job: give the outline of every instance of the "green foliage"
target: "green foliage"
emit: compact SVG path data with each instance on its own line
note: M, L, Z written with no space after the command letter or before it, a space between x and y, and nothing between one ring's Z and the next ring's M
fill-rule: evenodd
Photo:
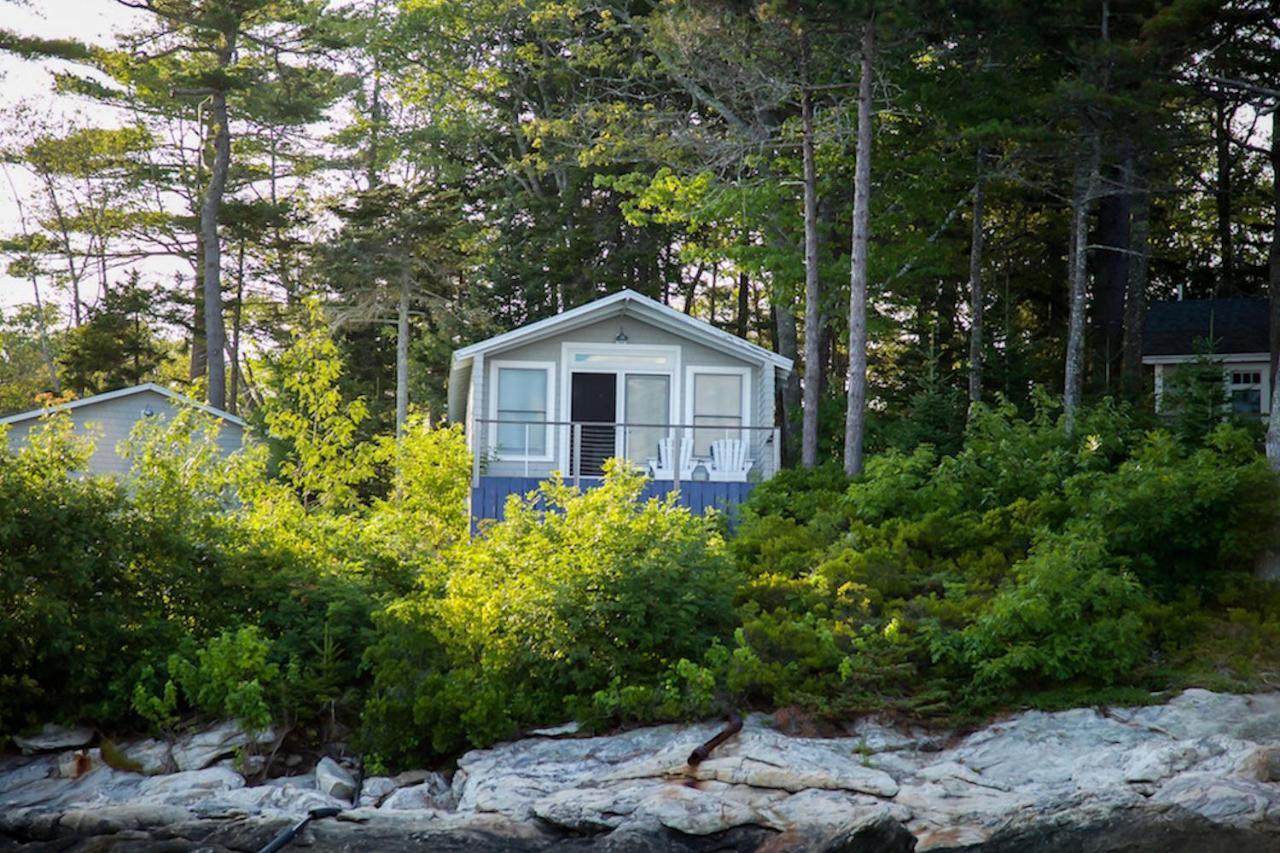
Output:
M264 730L272 722L272 712L267 701L267 691L275 685L280 676L280 667L268 661L270 646L256 626L248 625L233 631L223 631L191 654L179 652L169 656L167 668L171 678L165 682L159 695L150 694L141 682L134 688L133 707L140 715L160 726L172 722L177 708L178 687L192 708L218 719L235 719L251 732Z
M1213 342L1200 339L1195 342L1196 352L1193 361L1175 365L1166 371L1165 386L1162 397L1162 411L1174 432L1184 441L1199 443L1219 424L1226 418L1230 410L1229 399L1222 361L1214 358Z
M397 471L390 497L337 511L340 502L304 501L296 488L268 477L265 448L254 444L227 460L216 446L216 421L192 408L167 419L143 419L121 448L133 466L127 487L113 479L79 474L92 448L64 415L46 418L16 453L0 448L0 606L9 616L0 625L0 732L51 719L88 719L101 726L174 726L187 714L234 716L253 728L275 721L304 726L332 716L356 717L367 681L360 662L373 634L371 615L379 599L408 590L416 571L466 533L466 450L458 430L434 432L419 418L398 443L388 440L375 452Z
M274 375L278 383L277 393L265 407L265 422L272 438L284 443L287 448L279 469L307 506L314 504L329 510L352 510L358 502L358 487L373 476L374 447L361 439L357 429L369 413L362 399L344 402L338 383L344 369L336 345L327 328L318 301L309 302L307 320L275 364Z
M601 487L582 493L556 480L526 498L511 498L503 521L448 552L415 592L390 604L378 617L380 639L370 652L375 690L366 712L366 735L381 755L401 757L423 747L440 754L510 736L525 727L603 708L611 714L640 707L671 709L673 700L662 681L668 667L683 659L698 660L716 639L726 637L732 626L732 596L736 577L712 520L693 516L670 499L642 501L643 476L619 463L611 466ZM670 691L691 690L693 705L705 704L687 663Z
M1017 565L1010 581L992 600L974 624L959 633L965 662L973 671L973 690L996 702L1012 688L1084 681L1107 686L1125 679L1143 660L1148 648L1143 611L1149 599L1136 578L1117 565L1098 530L1046 538L1038 542L1027 559Z
M152 324L157 302L155 294L141 286L136 270L125 284L107 289L101 303L88 311L87 322L68 333L60 358L63 381L80 395L95 394L136 385L153 378L165 357L165 351Z
M916 713L975 711L1037 695L1150 686L1161 681L1152 653L1188 640L1170 629L1169 607L1197 608L1244 576L1268 540L1276 517L1277 483L1246 432L1220 423L1200 445L1186 445L1163 431L1142 431L1127 408L1106 402L1082 413L1076 440L1064 436L1052 401L1039 394L1033 416L1023 420L1008 403L974 409L958 452L943 456L928 445L871 457L865 476L848 485L842 499L826 489L812 510L803 475L778 479L751 496L732 549L749 580L738 595L741 623L729 663L716 678L743 701L767 705L801 703L832 714L895 706Z

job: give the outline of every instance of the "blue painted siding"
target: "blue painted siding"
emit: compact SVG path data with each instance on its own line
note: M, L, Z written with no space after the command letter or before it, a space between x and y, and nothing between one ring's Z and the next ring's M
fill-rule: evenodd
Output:
M479 485L471 490L471 515L474 522L484 519L502 519L507 497L512 494L524 494L536 490L540 482L540 478L481 476ZM680 487L680 503L701 515L710 507L732 515L734 508L745 500L756 484L745 482L698 482L682 481ZM674 482L670 480L654 480L647 483L643 495L645 499L664 496L672 490ZM581 483L582 488L590 488L599 483L599 479L583 477Z

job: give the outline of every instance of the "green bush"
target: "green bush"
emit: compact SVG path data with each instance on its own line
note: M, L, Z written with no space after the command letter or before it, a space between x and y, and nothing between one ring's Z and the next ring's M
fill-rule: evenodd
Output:
M447 553L417 592L393 602L377 617L381 636L368 655L376 681L365 719L367 740L385 757L398 757L425 749L440 754L513 735L522 728L591 713L611 704L601 691L660 687L670 668L683 658L696 662L717 639L726 638L733 626L732 598L737 579L713 520L694 516L671 499L642 501L643 477L622 464L612 464L601 487L580 493L556 480L529 497L509 500L504 520ZM617 700L617 711L639 716L635 689ZM650 692L645 701L668 702Z
M750 498L732 551L748 579L738 594L740 625L729 660L716 676L739 701L767 706L800 703L830 714L897 708L914 713L975 711L1068 686L1104 689L1113 684L1159 683L1161 651L1189 641L1189 633L1172 630L1247 572L1270 538L1277 511L1277 484L1247 431L1220 424L1198 444L1187 444L1163 432L1145 430L1130 410L1108 401L1080 413L1075 438L1065 436L1053 401L1037 393L1033 417L1022 419L1010 404L974 408L960 449L946 456L926 445L872 456L865 474L837 496L828 489L814 502L807 473L776 479Z

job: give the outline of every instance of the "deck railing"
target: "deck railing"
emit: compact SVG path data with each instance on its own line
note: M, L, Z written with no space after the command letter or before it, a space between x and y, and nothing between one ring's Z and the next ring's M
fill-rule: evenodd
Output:
M778 428L760 426L692 424L494 419L472 420L473 485L478 485L480 476L498 471L507 476L545 476L556 470L579 486L583 478L599 477L604 460L615 457L628 459L655 480L672 480L677 491L681 481L742 482L769 479L780 467L781 438Z

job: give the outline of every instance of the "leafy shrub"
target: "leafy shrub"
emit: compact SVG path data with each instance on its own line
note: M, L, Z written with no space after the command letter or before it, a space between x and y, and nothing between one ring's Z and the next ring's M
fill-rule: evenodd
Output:
M713 520L694 516L671 499L642 501L643 477L623 464L612 464L601 487L580 493L558 481L545 483L535 495L509 500L504 520L447 553L417 592L391 603L378 617L380 637L368 656L374 672L374 694L366 711L366 736L383 756L402 756L424 747L446 754L467 744L486 744L534 724L553 722L613 704L595 695L625 686L654 688L680 658L696 662L712 644L732 631L732 598L736 577ZM617 709L637 713L635 691L618 695Z
M31 430L27 444L17 454L9 452L0 436L0 613L0 731L14 731L60 713L115 720L122 711L104 695L103 685L121 676L131 654L137 653L146 607L133 572L135 524L125 492L113 481L68 476L86 462L92 446L74 435L69 418L53 416Z
M178 686L192 707L215 718L237 719L250 731L262 731L271 724L272 714L267 699L267 691L275 687L280 675L280 667L268 661L270 646L255 626L243 626L235 631L224 631L190 655L177 652L169 658L168 669L172 677L159 696L149 695L142 684L137 685L133 700L135 709L153 722L162 726L172 721L176 715Z
M1017 565L1010 581L990 602L975 623L959 632L964 658L973 672L973 689L991 699L999 699L1008 690L1084 679L1108 685L1125 679L1148 653L1144 610L1149 600L1140 583L1109 553L1100 530L1095 530L1051 537L1039 541L1028 558Z
M741 628L718 680L742 701L766 706L799 703L831 714L897 707L915 713L970 711L1071 685L1092 685L1096 690L1161 677L1156 650L1188 642L1190 633L1173 631L1169 624L1191 624L1202 603L1243 576L1269 539L1277 508L1277 482L1246 431L1218 424L1198 446L1149 429L1128 408L1107 401L1080 414L1074 439L1063 432L1053 400L1037 392L1032 417L1024 419L1007 403L973 409L961 448L947 456L927 445L877 454L841 497L824 491L811 512L792 509L810 505L805 474L776 479L750 498L732 551L749 579L738 595Z

